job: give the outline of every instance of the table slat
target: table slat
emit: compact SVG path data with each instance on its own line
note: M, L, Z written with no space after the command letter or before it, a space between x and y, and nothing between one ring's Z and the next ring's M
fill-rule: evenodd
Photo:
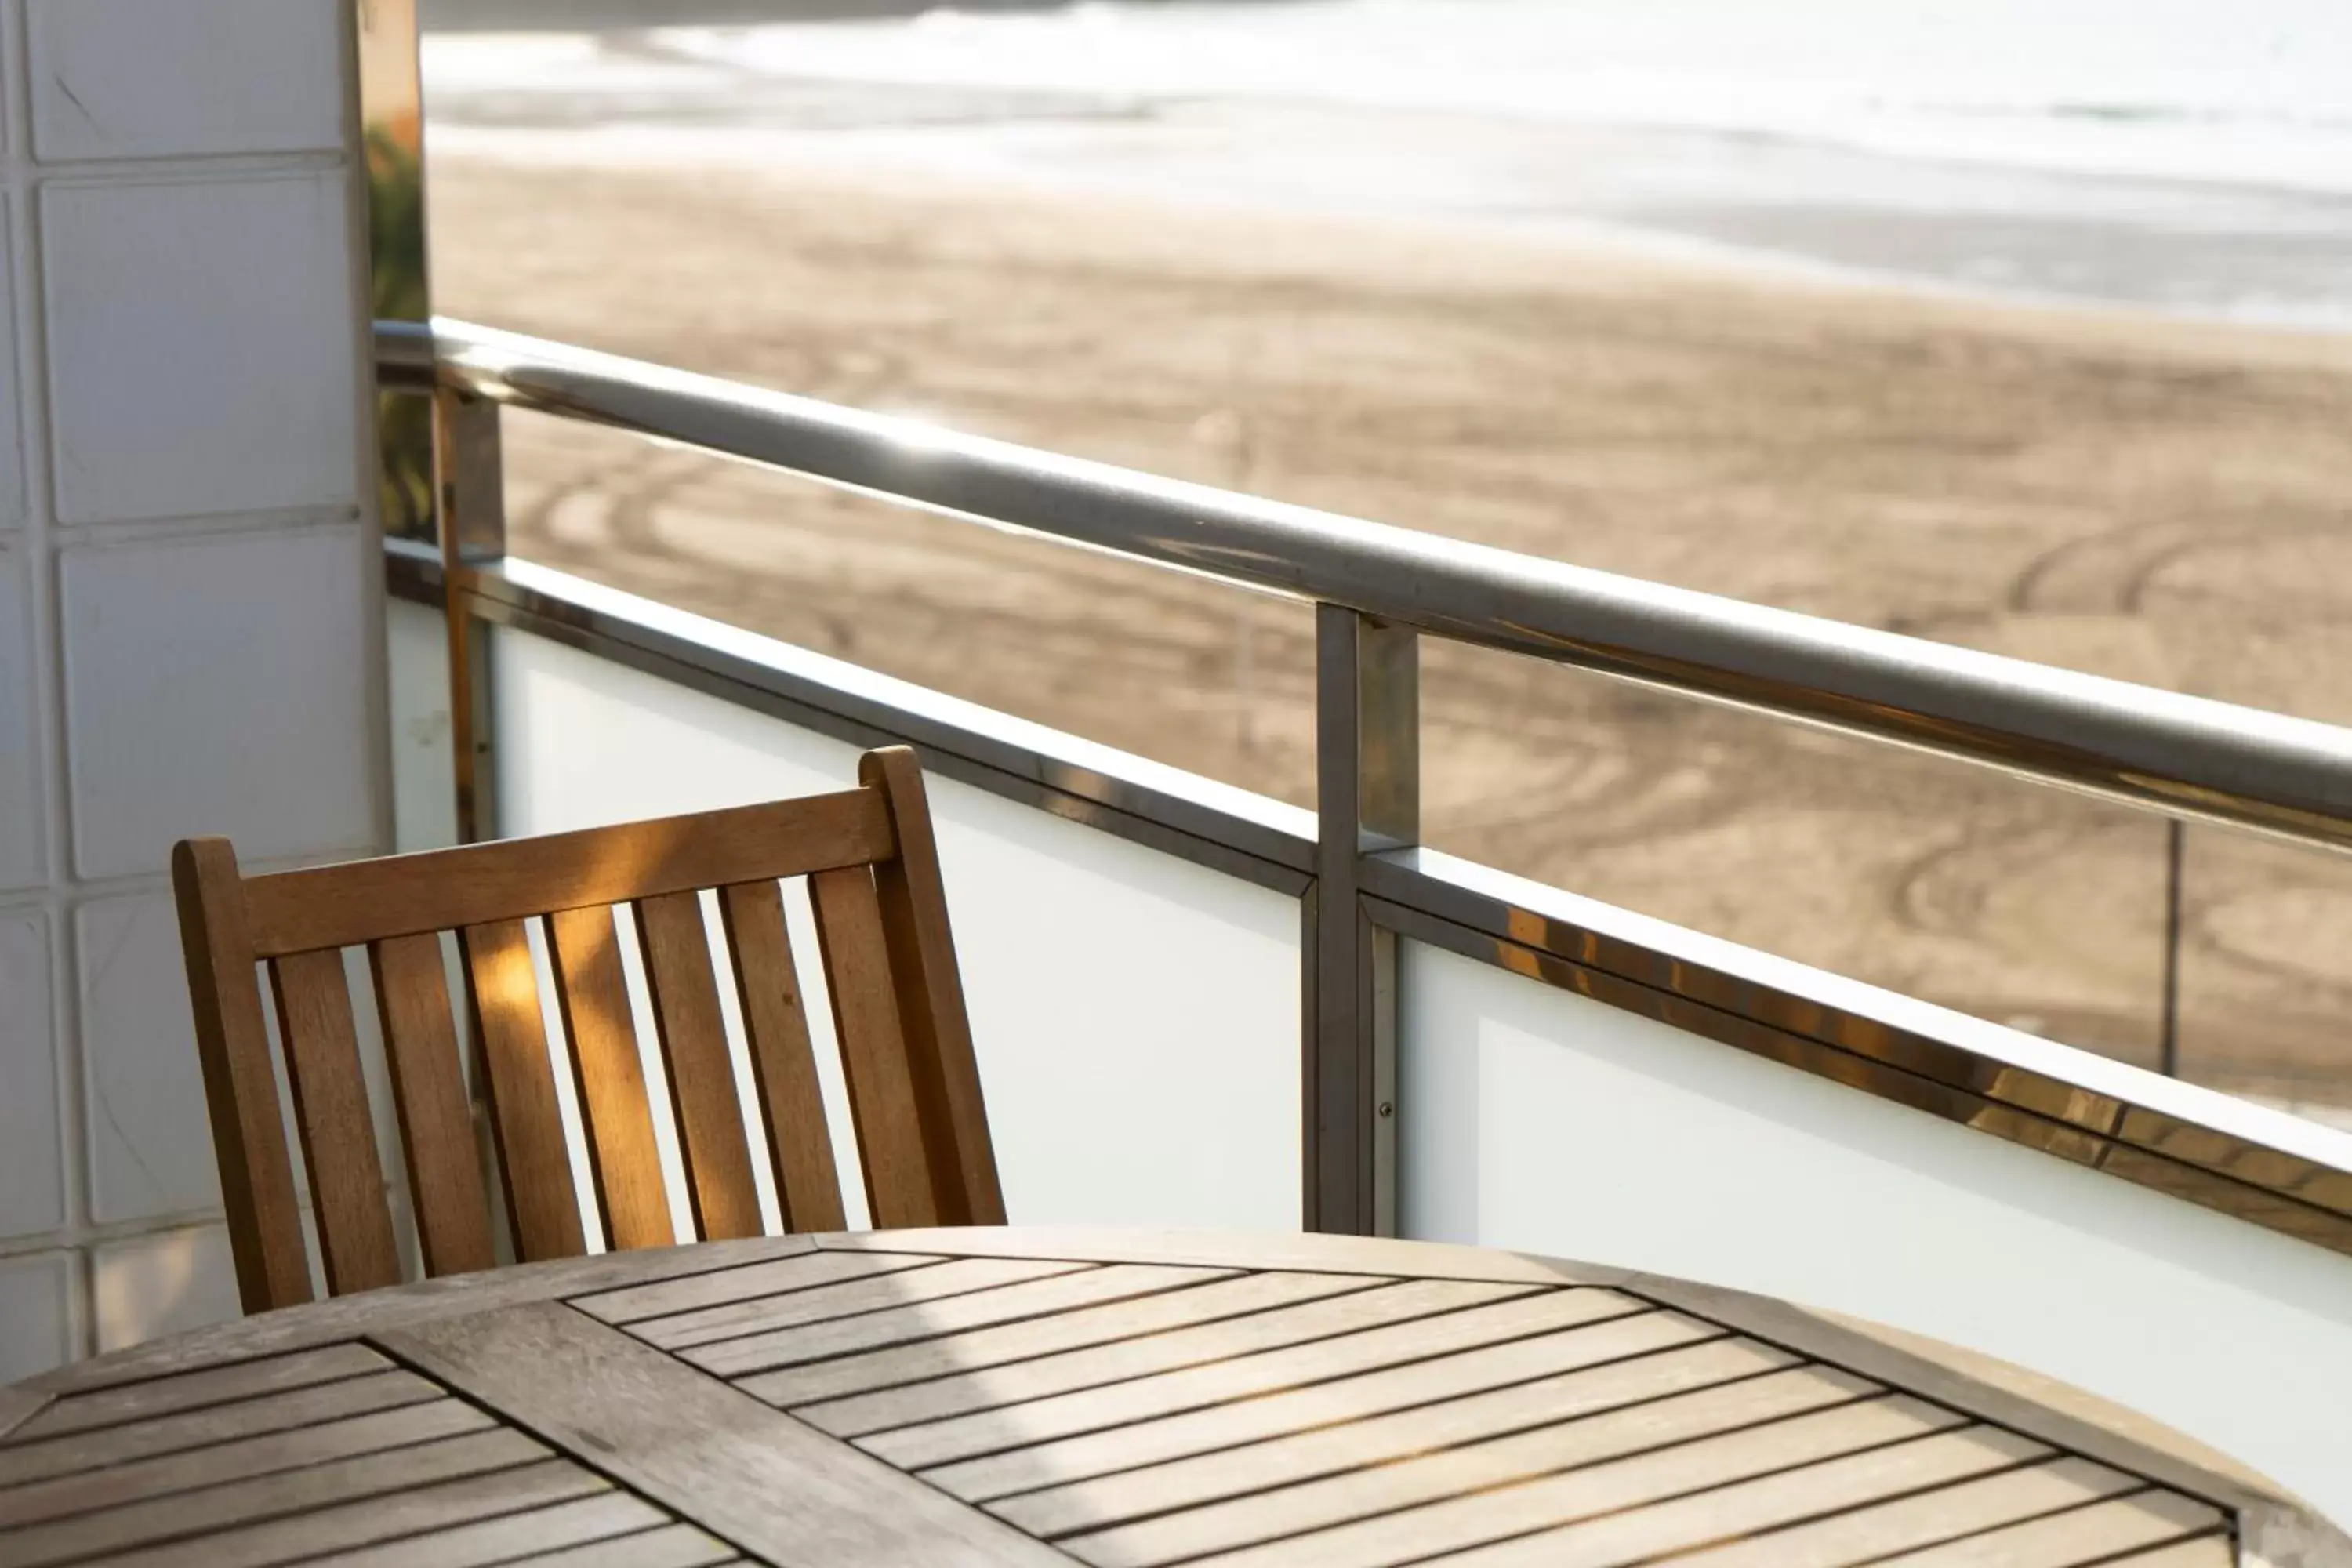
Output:
M2095 1501L2137 1488L2138 1479L2078 1457L2063 1457L2044 1464L1969 1481L1712 1548L1678 1560L1678 1568L1834 1568L1950 1539L1969 1531ZM2117 1542L2118 1550L2133 1543Z
M1989 1456L1974 1430L1952 1431L1964 1417L1900 1396L1845 1405L1388 1514L1203 1560L1224 1568L1279 1563L1312 1563L1318 1568L1373 1568L1506 1542L1492 1561L1557 1563L1629 1561L1741 1528L1725 1510L1740 1500L1730 1488L1755 1477L1778 1484L1785 1471L1799 1475L1796 1486L1832 1507L1820 1461L1860 1460L1864 1498L1899 1489L1867 1489L1896 1472L1920 1486L2017 1458ZM1694 1492L1706 1520L1724 1521L1694 1535L1674 1500ZM1066 1543L1074 1554L1094 1562L1082 1538ZM1485 1563L1488 1554L1476 1552L1460 1560ZM1555 1528L1585 1520L1571 1532ZM1927 1447L1948 1437L1952 1447Z
M195 1534L212 1532L363 1497L404 1491L443 1480L490 1473L546 1458L547 1449L520 1432L492 1429L217 1485L0 1533L0 1568L29 1568Z
M682 1353L693 1363L725 1378L769 1371L772 1381L757 1393L775 1403L796 1403L859 1391L863 1386L853 1369L837 1373L811 1363L898 1343L1212 1281L1227 1276L1217 1271L1140 1265L1114 1265L856 1315L698 1347Z
M0 1446L0 1486L16 1485L175 1452L433 1400L444 1393L428 1381L399 1370L163 1415L144 1421L78 1431L14 1446Z
M777 1563L843 1568L930 1562L1064 1563L1050 1549L694 1370L671 1356L559 1303L532 1303L473 1317L442 1320L383 1335L385 1347L563 1449L594 1454L598 1467L635 1492Z
M289 1354L236 1363L210 1370L160 1377L96 1392L63 1395L19 1426L9 1437L12 1444L59 1434L147 1419L168 1413L221 1404L387 1370L391 1364L362 1344L343 1343Z
M530 1568L715 1568L741 1561L731 1546L689 1525L679 1523L636 1534L553 1552L530 1559Z
M1846 1374L1792 1370L1722 1387L1676 1395L1579 1420L1570 1419L1509 1437L1268 1491L1077 1537L1065 1543L1074 1553L1097 1564L1145 1564L1239 1548L1280 1536L1336 1527L1423 1504L1460 1503L1447 1519L1484 1516L1480 1493L1682 1443L1701 1442L1752 1426L1827 1410L1815 1423L1822 1442L1852 1441L1835 1434L1854 1425L1837 1420L1837 1408L1870 1393L1869 1385ZM1064 1521L1078 1516L1088 1500L1081 1489L994 1505L993 1510L1008 1516L1017 1505ZM1715 1464L1736 1468L1749 1453L1748 1446L1719 1443ZM1715 1472L1705 1460L1697 1468L1671 1469L1681 1480L1703 1485ZM1804 1428L1790 1426L1792 1450L1809 1439Z
M750 1342L754 1335L778 1336L757 1344L789 1344L788 1331L837 1320L919 1305L1046 1278L1091 1271L1091 1266L1055 1261L978 1259L941 1261L932 1266L814 1287L796 1287L779 1292L635 1321L628 1325L633 1335L667 1350L679 1351L725 1341ZM737 1353L750 1354L748 1342Z
M1968 1536L1888 1559L1882 1568L2062 1568L2221 1529L2226 1522L2217 1509L2175 1493L2149 1490Z
M481 1519L542 1507L607 1489L609 1482L567 1460L550 1458L514 1468L348 1501L208 1535L203 1542L203 1568L262 1568L356 1549ZM107 1568L186 1568L191 1552L185 1542L173 1542L106 1559Z
M517 1513L502 1514L337 1555L335 1568L477 1568L514 1562L529 1554L535 1563L539 1553L630 1538L674 1522L667 1514L627 1492L606 1491Z
M1691 1335L1685 1319L1640 1312L1628 1299L1606 1292L1562 1291L1433 1315L1334 1339L1136 1380L1022 1407L1013 1441L1032 1445L1022 1453L988 1455L926 1469L926 1479L956 1495L981 1500L1030 1488L1041 1464L1060 1479L1154 1462L1295 1428L1283 1416L1304 1401L1322 1397L1309 1389L1394 1368L1435 1363L1451 1353L1512 1343L1592 1325L1619 1314L1658 1317L1656 1345ZM1542 1370L1561 1371L1590 1342L1554 1342L1500 1352L1497 1359L1516 1367L1531 1356L1560 1355ZM1003 1436L1002 1423L991 1415L959 1422L958 1442ZM1477 1381L1479 1363L1432 1368L1428 1377L1461 1376L1454 1393L1491 1385ZM1230 1425L1261 1404L1272 1406L1265 1423L1246 1436ZM1285 1405L1261 1396L1288 1397L1295 1391L1300 1397ZM898 1463L909 1449L892 1445Z
M145 1459L109 1465L0 1489L0 1530L101 1509L111 1508L229 1481L483 1430L494 1425L492 1416L457 1400L439 1398L362 1415L195 1447Z
M609 1323L623 1324L765 1296L779 1294L944 1262L940 1255L823 1252L812 1249L790 1257L569 1297L569 1304Z
M1360 1494L1390 1508L1559 1466L1559 1453L1646 1447L1661 1433L1702 1433L1858 1396L1857 1389L1811 1373L1776 1379L1761 1375L1790 1367L1793 1358L1775 1349L1736 1340L1717 1340L1381 1415L1333 1424L1006 1499L994 1511L1045 1537L1100 1528L1129 1519L1321 1480L1318 1494L1338 1503L1330 1521L1352 1516L1348 1498ZM1622 1412L1612 1424L1586 1420L1610 1411ZM1448 1478L1465 1470L1485 1479L1465 1481ZM1293 1512L1307 1504L1296 1497L1281 1506Z
M1349 1281L1343 1276L1241 1276L1001 1324L827 1361L822 1366L826 1383L847 1396L1032 1361L1055 1352L1127 1342L1254 1312L1374 1281Z

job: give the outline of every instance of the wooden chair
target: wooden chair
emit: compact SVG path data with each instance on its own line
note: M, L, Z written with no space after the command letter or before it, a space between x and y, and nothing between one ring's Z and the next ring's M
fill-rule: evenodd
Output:
M606 1245L621 1248L672 1244L674 1230L611 907L633 909L696 1231L704 1239L758 1235L761 1221L699 891L715 889L786 1229L841 1228L844 1210L778 879L806 876L874 1226L1003 1223L1003 1205L919 769L912 751L899 746L865 754L856 790L768 805L246 878L226 839L196 837L175 846L173 877L205 1087L241 1297L248 1312L305 1301L312 1292L257 968L267 962L328 1288L334 1294L397 1283L401 1272L358 1047L342 949L366 948L425 1270L434 1276L491 1267L493 1234L438 933L455 931L510 1232L521 1260L570 1257L586 1250L526 926L541 919Z

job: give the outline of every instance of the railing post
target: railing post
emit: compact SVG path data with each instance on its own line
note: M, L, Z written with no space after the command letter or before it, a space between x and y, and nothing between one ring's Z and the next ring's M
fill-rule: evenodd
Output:
M499 407L495 403L443 387L434 394L434 446L439 507L439 536L446 607L456 816L460 843L495 837L495 733L490 707L489 649L484 627L473 613L473 573L507 554Z
M1327 603L1318 609L1318 837L1315 932L1307 958L1311 1026L1306 1044L1305 1218L1308 1229L1346 1234L1381 1234L1393 1229L1395 987L1393 936L1372 927L1359 899L1359 863L1365 853L1412 845L1420 837L1418 638L1414 633Z

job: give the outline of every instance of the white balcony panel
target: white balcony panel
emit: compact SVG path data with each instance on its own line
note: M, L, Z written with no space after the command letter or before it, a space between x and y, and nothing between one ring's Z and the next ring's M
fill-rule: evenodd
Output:
M449 698L446 620L439 611L394 598L385 604L394 847L400 852L447 847L457 842Z
M28 9L35 148L43 161L217 153L341 150L343 140L344 48L340 8L330 0L202 0L201 4L160 3L156 0L35 0Z
M2347 1522L2352 1516L2352 1259L1443 950L1401 942L1399 1215L1404 1234L1602 1261L1746 1289L1874 1320L2006 1358L2140 1410L2257 1468Z
M1008 1207L1015 1223L1099 1222L1291 1229L1299 1224L1300 918L1297 900L933 774L929 784L950 909ZM544 832L845 787L855 781L856 747L535 637L500 632L495 645L499 829L506 835ZM844 1173L856 1170L814 938L802 900L790 900Z
M65 1222L65 1176L62 1163L50 952L47 917L37 910L0 910L0 1237L19 1237L56 1228Z
M77 1296L78 1257L67 1251L47 1251L0 1259L0 1385L30 1377L76 1359L80 1354Z
M240 1316L241 1309L227 1232L223 1226L206 1225L143 1235L94 1248L91 1260L98 1352L101 1353L168 1334L203 1327Z

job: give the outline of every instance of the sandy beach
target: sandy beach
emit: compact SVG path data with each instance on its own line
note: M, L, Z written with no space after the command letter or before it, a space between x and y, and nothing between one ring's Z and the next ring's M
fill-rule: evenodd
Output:
M2352 722L2352 339L2011 305L1785 277L1488 230L1226 210L839 165L685 169L496 156L457 137L432 153L436 308L457 316L1639 576L2339 722ZM1424 658L1427 837L1440 848L2130 1060L2153 1060L2162 944L2163 825L1989 774L1790 729L1501 656L1431 647ZM512 540L530 557L1295 802L1310 793L1308 614L1306 608L552 422L513 418L508 430ZM2191 1077L2293 1100L2352 1100L2343 954L2352 943L2352 864L2200 827L2189 834L2182 1042Z

